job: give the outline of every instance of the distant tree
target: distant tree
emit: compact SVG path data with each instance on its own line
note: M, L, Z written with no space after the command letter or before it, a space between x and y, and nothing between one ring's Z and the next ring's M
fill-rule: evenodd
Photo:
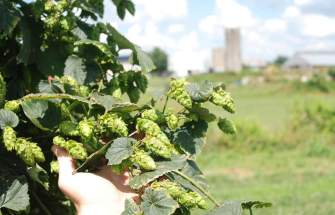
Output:
M278 66L281 66L289 59L285 56L279 56L274 60L274 64Z
M168 56L166 52L160 48L158 47L156 47L149 53L156 67L156 71L160 73L167 71L168 67Z

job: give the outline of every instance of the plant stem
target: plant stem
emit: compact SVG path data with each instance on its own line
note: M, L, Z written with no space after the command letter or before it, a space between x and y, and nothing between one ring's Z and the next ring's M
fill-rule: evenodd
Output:
M164 105L163 110L162 111L164 115L166 109L169 98L167 95Z
M50 211L48 209L44 204L33 190L31 190L31 192L33 196L36 200L40 206L42 210L43 210L46 215L52 215Z
M249 208L249 211L250 215L254 215L253 214L252 208Z
M105 143L100 149L90 155L85 161L85 162L76 169L73 172L73 174L77 173L77 172L82 170L83 169L94 159L98 156L102 154L103 154L103 153L113 141L108 141L110 142Z
M176 171L172 171L182 177L188 181L203 193L208 199L214 203L216 207L220 207L220 204L212 197L210 193L209 193L196 182L192 179L186 175L179 171L175 170Z

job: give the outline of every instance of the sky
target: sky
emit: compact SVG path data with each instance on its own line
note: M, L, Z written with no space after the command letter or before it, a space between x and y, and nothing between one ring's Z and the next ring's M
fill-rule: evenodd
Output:
M128 14L123 22L117 18L114 7L110 0L105 0L105 16L103 21L111 23L133 42L141 46L144 50L148 51L157 46L165 50L169 55L169 67L180 75L186 75L187 70L204 70L211 66L211 48L224 46L224 38L223 33L225 27L240 27L242 32L242 57L244 61L270 61L279 55L292 56L296 51L309 50L335 50L335 0L133 0L136 6L136 13L134 17Z

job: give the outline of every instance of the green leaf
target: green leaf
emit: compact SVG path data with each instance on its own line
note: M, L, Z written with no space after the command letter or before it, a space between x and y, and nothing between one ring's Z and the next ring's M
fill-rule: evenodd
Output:
M17 126L19 122L19 119L17 115L13 112L9 110L3 109L1 109L0 112L0 125L1 129L2 129L7 126L9 126L13 128Z
M143 209L145 215L169 215L173 213L179 207L177 202L168 195L165 191L159 190L154 190L150 188L146 189L142 197L142 201L141 205Z
M210 113L208 109L200 106L198 105L193 105L191 110L189 111L192 113L196 114L199 118L208 122L211 122L215 120L216 118L216 116L214 114Z
M242 210L241 203L238 201L226 201L223 206L220 207L207 214L208 215L242 215Z
M243 209L252 209L253 207L256 208L267 208L272 206L272 203L268 202L254 201L246 201L241 203Z
M124 160L130 157L133 153L133 146L137 141L134 139L132 138L122 137L114 140L110 147L108 149L105 156L108 160L108 165L117 165L121 163Z
M115 100L111 95L100 95L96 93L94 93L91 97L90 99L95 103L100 105L104 107L106 112L107 112L113 109L113 107Z
M5 36L6 36L12 33L12 32L18 23L20 19L20 14L18 10L16 8L13 2L5 0L0 0L0 37L4 35Z
M115 112L132 112L140 109L141 108L137 105L133 103L130 103L126 102L124 103L117 103L113 105L112 111Z
M186 158L187 157L183 156L171 161L168 161L156 162L157 168L156 170L143 173L143 174L133 177L130 181L129 185L134 189L138 189L152 181L161 176L171 171L181 169L185 164Z
M49 177L47 171L42 168L42 167L37 164L33 167L28 167L27 171L31 179L42 185L46 190L49 190Z
M179 145L185 152L190 154L192 155L196 155L200 153L203 145L205 144L205 140L204 139L208 128L208 124L207 122L203 120L198 120L200 121L194 121L186 123L173 134L173 142Z
M126 9L122 3L121 5L117 6L117 13L120 19L121 17L122 21L125 17L126 11Z
M65 75L69 76L75 79L80 85L84 84L87 74L86 68L84 63L83 59L75 55L72 55L68 57L65 63L64 75Z
M218 126L222 132L223 131L224 133L231 134L236 134L237 130L233 122L225 118L220 118L218 122Z
M143 72L145 73L150 72L155 69L154 63L153 63L151 59L140 47L136 45L131 42L121 34L113 27L110 25L106 25L108 32L109 30L110 35L117 44L120 49L130 49L133 51L131 60L132 58L133 63L141 66Z
M62 85L58 83L54 82L51 83L47 80L41 80L38 85L38 91L41 93L60 93L64 92L64 89Z
M208 185L201 170L200 170L198 166L194 160L187 160L187 162L185 166L179 171L181 172L189 177L202 187L207 190L209 186ZM190 182L179 175L173 172L168 174L170 175L168 176L173 176L171 177L184 187L193 191L200 193L203 193L191 183Z
M92 46L94 47L101 52L101 53L110 57L114 56L114 55L111 50L109 46L108 45L98 41L88 39L84 39L84 40L77 41L73 44L76 46Z
M136 10L135 7L135 6L132 1L128 0L125 2L126 6L126 7L130 14L135 15Z
M28 185L24 176L21 176L17 178L17 179L5 182L1 182L0 185L0 208L7 208L16 211L21 211L26 210L29 205Z
M56 106L56 104L50 101L42 100L26 100L22 103L22 107L25 114L35 126L41 129L46 131L56 129L58 125L61 121L61 113L60 109Z
M193 101L199 102L203 102L208 100L212 94L213 90L213 83L207 80L206 81L199 83L201 84L193 83L192 83L186 86L186 90L191 97Z
M127 199L125 203L125 209L121 215L137 215L141 214L141 210L139 206L135 203L133 199Z
M46 76L62 76L64 72L65 64L65 62L68 56L67 50L68 46L62 43L52 43L47 49L43 50L38 53L38 58L37 65L39 70Z

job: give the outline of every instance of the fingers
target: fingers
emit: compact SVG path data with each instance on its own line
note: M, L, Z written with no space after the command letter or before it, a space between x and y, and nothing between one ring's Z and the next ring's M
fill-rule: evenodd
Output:
M70 156L66 150L58 146L53 145L52 148L53 153L54 153L57 158L59 165L59 178L60 182L63 178L71 177L74 170L75 170L75 166L73 158Z

